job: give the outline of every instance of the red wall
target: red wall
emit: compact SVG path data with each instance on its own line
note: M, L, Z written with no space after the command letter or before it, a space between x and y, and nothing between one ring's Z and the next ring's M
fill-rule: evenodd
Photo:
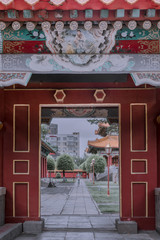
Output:
M3 129L0 130L0 187L3 186L3 138L4 126ZM1 101L0 110L0 120L3 124L4 120L4 94L3 90L0 90L0 103Z
M157 165L158 163L157 170L158 177L157 180L157 184L159 188L160 186L160 123L158 124L155 118L155 121L154 121L157 126ZM160 116L160 89L157 89L157 115L155 116Z
M68 178L76 178L78 173L79 172L65 172L65 177ZM86 178L87 177L87 173L85 172L83 172L81 176L81 178ZM56 174L55 173L51 173L51 177L54 178L56 177ZM61 173L61 178L63 178L63 174L61 171L60 175ZM49 172L48 174L48 178L50 176Z
M111 104L112 103L120 104L121 140L121 190L120 188L121 194L121 219L132 219L137 221L140 229L154 229L155 223L155 217L154 188L157 187L157 148L156 127L155 120L157 112L156 109L156 89L139 88L135 89L125 89L124 87L120 89L107 89L108 85L104 83L100 83L101 88L105 88L106 97L103 103ZM39 189L39 165L39 104L57 104L54 98L55 90L17 90L11 90L9 91L5 91L5 124L6 128L4 138L4 146L3 150L4 154L3 170L4 174L3 179L4 185L7 189L6 214L6 221L22 221L25 219L31 220L35 219L39 219ZM142 151L132 152L130 148L131 143L130 138L130 105L134 103L145 103L147 106L147 117L148 147L147 151ZM13 152L13 104L30 104L30 133L30 151L26 153L20 152ZM64 90L66 95L63 104L82 104L83 107L86 104L97 104L97 103L94 97L95 89L89 90L85 89L73 90ZM19 201L18 190L22 187L26 193L27 191L27 184L29 184L29 216L22 217L21 214L13 217L13 192L16 198L15 201ZM30 160L30 171L29 175L13 175L13 159L21 160ZM148 167L148 173L144 174L131 174L131 159L137 160L146 159ZM144 116L139 113L139 108L136 108L137 116L140 114L140 118L137 117L137 127L140 121L142 128ZM139 208L139 203L141 203L142 210L142 216L136 216ZM133 142L139 141L139 137L138 134L134 137ZM24 207L27 208L27 198L24 201ZM24 129L23 124L18 127L23 131ZM134 125L136 120L135 116L133 116ZM149 214L147 216L143 216L144 212ZM17 189L17 193L14 193L14 189ZM147 212L146 211L146 205L148 201ZM13 183L18 185L14 188ZM141 137L145 139L145 134ZM51 88L54 89L54 83ZM64 87L62 83L61 89ZM141 134L145 133L141 130ZM20 213L17 209L16 213ZM17 204L14 205L18 208ZM137 202L136 205L135 198Z

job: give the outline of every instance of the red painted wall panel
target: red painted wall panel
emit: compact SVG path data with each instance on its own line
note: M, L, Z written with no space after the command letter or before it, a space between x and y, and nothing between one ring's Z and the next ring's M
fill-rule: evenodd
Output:
M3 136L4 128L0 130L0 187L3 186ZM4 122L4 94L3 90L0 90L0 100L1 104L0 109L0 121L3 122Z
M28 215L28 184L24 183L15 183L15 216L18 217L27 217Z
M134 183L132 184L133 190L132 194L133 198L132 200L133 202L132 206L133 210L133 216L136 217L146 217L147 213L146 212L146 206L147 202L146 195L146 184L144 183ZM147 197L148 199L148 194Z
M132 140L132 150L146 150L146 143L147 139L146 138L146 118L145 105L131 105L132 117L131 121L132 121Z
M28 171L28 166L29 168L28 163L27 161L26 161L15 161L15 173L27 173Z
M28 110L29 110L27 106L15 106L15 143L14 141L15 147L15 151L28 151L29 146L28 145L29 137L28 130L29 126L28 121L28 114L29 114Z
M140 161L142 160L136 161L133 160L132 163L132 169L133 173L145 173L147 169L147 165L146 167L147 164L146 161Z

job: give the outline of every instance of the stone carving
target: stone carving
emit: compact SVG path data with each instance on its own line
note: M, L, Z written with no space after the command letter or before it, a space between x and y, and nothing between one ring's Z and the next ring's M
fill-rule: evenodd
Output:
M36 25L34 22L27 22L26 25L26 29L29 31L33 31L35 29Z
M150 29L152 25L151 21L147 20L145 21L144 21L142 25L145 30L149 30Z
M73 21L71 22L70 23L70 29L73 31L78 29L78 22L77 21Z
M133 79L136 86L138 86L143 84L147 84L155 86L160 86L160 72L140 72L138 73L131 73L131 75Z
M1 72L0 75L0 87L5 87L10 86L15 84L19 84L24 86L28 86L27 85L30 79L32 74L30 73L25 73L21 72L17 73L11 73Z
M100 27L93 27L88 31L81 27L76 30L71 30L68 28L63 29L63 27L61 23L57 30L57 26L58 22L57 22L54 30L51 30L43 29L44 33L46 37L46 44L50 51L53 53L80 54L90 54L105 53L109 53L114 46L115 44L115 36L117 32L117 30L113 28L109 30L102 30L98 28ZM77 24L76 27L77 29Z
M86 21L84 24L84 29L88 31L90 31L92 28L92 22L90 21Z
M20 22L16 21L15 20L12 24L13 31L14 30L16 31L20 29L22 24Z

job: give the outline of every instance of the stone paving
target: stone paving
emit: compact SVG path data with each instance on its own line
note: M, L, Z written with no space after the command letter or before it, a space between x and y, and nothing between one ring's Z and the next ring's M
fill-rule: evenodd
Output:
M93 231L95 232L75 231L70 232L68 231L47 231L37 235L33 235L23 234L15 239L16 240L158 240L160 239L160 235L154 231L151 231L143 233L144 232L137 234L118 234L118 233L114 231L105 232L101 232Z
M74 185L68 196L64 194L65 198L59 198L55 204L56 208L59 204L60 207L58 209L52 210L52 216L48 209L50 204L46 202L49 201L54 205L55 195L53 198L48 196L48 201L47 197L43 199L43 206L44 208L42 212L44 212L45 207L47 211L42 217L45 219L45 227L42 233L37 235L33 235L23 234L14 240L159 240L160 236L157 232L153 231L149 231L141 232L138 234L118 234L115 228L114 222L117 217L117 214L100 214L96 204L91 197L85 184L82 179L79 187L76 181Z
M77 214L81 215L88 214L100 214L99 210L95 202L91 197L90 193L89 193L85 183L81 178L80 184L78 187L78 182L76 182L72 190L71 191L62 211L61 215L68 214L73 215Z

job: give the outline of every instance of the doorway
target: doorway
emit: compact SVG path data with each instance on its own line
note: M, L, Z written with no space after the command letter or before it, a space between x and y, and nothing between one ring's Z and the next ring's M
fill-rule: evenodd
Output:
M65 105L55 106L49 105L45 106L41 105L40 113L41 115L40 129L41 133L41 170L40 174L41 178L41 215L45 220L45 226L53 228L58 225L64 227L79 227L94 226L95 217L99 217L98 226L107 227L104 221L108 222L108 227L113 228L114 219L119 217L120 209L120 187L121 183L120 168L120 105L111 104L102 106L98 104L93 106L87 105L83 106L79 105ZM59 159L63 155L70 155L74 164L74 169L67 169L65 172L57 166ZM98 155L105 163L104 169L97 170L97 161ZM53 170L47 170L47 159L52 158L54 162ZM108 156L106 149L109 145L113 150ZM75 224L77 218L80 224ZM47 187L50 183L51 187ZM46 147L46 154L44 149ZM84 226L82 222L85 222Z

